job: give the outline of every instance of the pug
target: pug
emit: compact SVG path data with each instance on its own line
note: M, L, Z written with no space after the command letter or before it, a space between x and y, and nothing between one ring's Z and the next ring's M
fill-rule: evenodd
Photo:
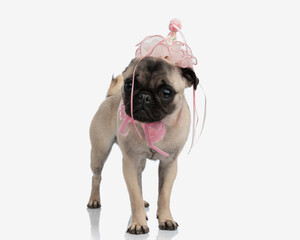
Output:
M123 173L130 199L132 216L127 232L133 234L144 234L149 232L145 208L150 205L142 199L142 175L147 159L154 160L159 160L159 189L157 216L160 230L176 230L178 226L177 222L173 219L170 208L170 197L172 188L177 172L177 165L178 157L188 137L190 128L190 111L184 95L185 88L193 86L195 91L199 82L194 71L190 68L184 68L178 67L166 59L155 57L147 57L143 59L135 58L120 76L112 79L105 101L101 104L92 121L90 128L91 152L91 168L93 173L91 195L87 206L92 209L101 207L99 189L102 169L114 143L119 144L123 157ZM153 145L146 136L145 127L157 123L163 124L165 132L162 138ZM132 120L131 115L132 111L135 127L133 121L125 127L124 122L124 115L122 118L122 109L128 120ZM131 97L133 75L134 71L133 107L131 112ZM122 133L120 129L124 125L127 134Z

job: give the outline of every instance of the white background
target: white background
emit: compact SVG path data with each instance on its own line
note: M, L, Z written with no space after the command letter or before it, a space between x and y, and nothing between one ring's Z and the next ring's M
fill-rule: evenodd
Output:
M298 1L231 1L78 1L74 0L26 1L2 0L0 4L0 221L0 239L95 239L99 239L96 215L100 213L100 239L184 239L299 239L300 211L300 155L299 151L300 133L299 95L300 65L299 8ZM133 237L125 233L130 214L129 200L121 169L121 153L115 145L104 169L101 193L102 211L87 212L86 205L89 197L92 174L89 167L90 146L88 133L90 121L104 97L112 75L121 73L134 55L135 45L145 37L154 34L168 35L168 22L174 17L181 19L186 40L199 60L195 70L208 96L207 123L203 134L195 148L187 155L190 138L180 157L179 170L172 195L173 216L180 226L177 232L158 231L158 224L155 217L157 193L157 162L148 162L144 176L144 193L151 206L148 212L150 233L141 237ZM200 114L203 102L200 91L197 95ZM186 96L191 103L192 92L187 89ZM89 212L92 216L92 230L90 222Z

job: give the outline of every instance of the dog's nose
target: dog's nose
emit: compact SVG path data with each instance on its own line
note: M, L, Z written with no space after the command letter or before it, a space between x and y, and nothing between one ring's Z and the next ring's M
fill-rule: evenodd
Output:
M143 92L139 94L139 100L141 103L148 104L152 102L152 96L150 94Z

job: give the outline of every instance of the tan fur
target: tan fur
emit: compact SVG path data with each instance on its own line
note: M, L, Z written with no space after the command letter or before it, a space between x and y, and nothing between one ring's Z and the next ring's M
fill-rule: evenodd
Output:
M116 94L121 88L123 86L124 80L122 76L123 75L118 75L117 77L112 79L110 86L107 93L106 97L109 97Z
M177 94L175 99L176 109L169 115L162 120L165 123L167 131L163 139L154 144L159 148L168 153L168 157L163 156L150 148L144 136L141 140L132 126L127 136L120 135L118 130L122 122L119 116L120 103L123 95L123 80L132 74L133 68L131 64L124 73L113 80L108 91L106 100L100 106L92 121L90 129L91 147L91 168L94 174L92 180L92 189L88 207L93 208L100 207L100 198L99 189L101 178L101 174L104 163L114 142L118 143L122 152L123 158L123 172L130 198L132 214L131 222L128 228L128 233L140 234L149 232L146 220L146 213L144 207L145 203L142 196L141 176L147 159L160 160L159 169L159 188L158 207L157 212L160 229L173 230L177 229L178 224L173 219L170 209L170 195L177 171L177 158L187 139L190 127L190 111L183 93L186 84L179 72L175 70L170 73L169 79L171 79L169 83L176 90ZM142 135L144 134L140 124L137 124L137 128ZM178 121L181 115L181 122Z

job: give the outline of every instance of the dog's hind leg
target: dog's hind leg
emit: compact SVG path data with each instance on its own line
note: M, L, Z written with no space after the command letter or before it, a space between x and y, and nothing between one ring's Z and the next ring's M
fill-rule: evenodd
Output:
M93 173L92 182L92 188L90 198L87 206L90 208L99 208L101 207L100 196L100 189L101 175L104 164L109 154L111 147L105 151L98 151L92 148L91 153L91 168Z
M118 105L120 101L120 93L119 95L115 95L108 98L103 102L95 115L91 124L90 131L90 136L92 148L91 151L91 168L93 173L92 182L92 188L90 198L87 206L90 208L98 208L101 206L100 199L100 190L99 190L101 179L101 175L103 167L108 156L111 150L113 143L116 142L116 119L117 115Z

